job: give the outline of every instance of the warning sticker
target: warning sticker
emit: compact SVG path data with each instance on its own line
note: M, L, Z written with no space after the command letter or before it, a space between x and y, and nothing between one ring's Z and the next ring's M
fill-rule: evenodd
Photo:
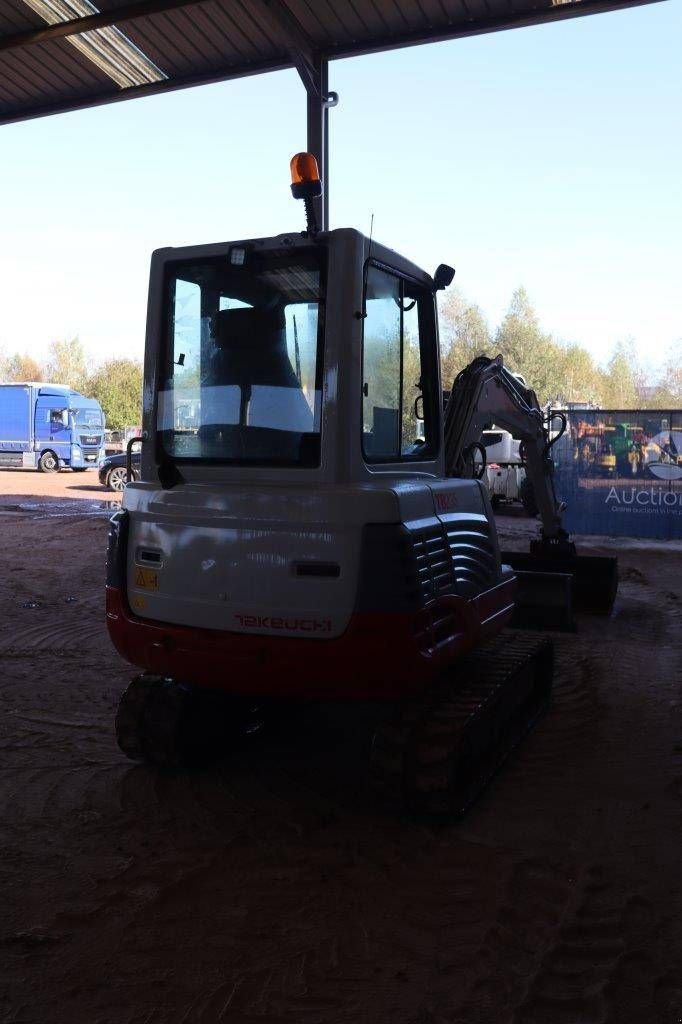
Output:
M135 587L154 591L158 590L158 572L155 570L137 567L135 571Z

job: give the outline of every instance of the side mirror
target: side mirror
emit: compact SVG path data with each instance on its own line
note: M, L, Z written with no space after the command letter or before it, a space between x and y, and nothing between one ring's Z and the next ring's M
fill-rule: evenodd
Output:
M434 288L436 291L445 289L450 285L455 275L455 269L445 264L440 264L436 270L433 278L434 284Z

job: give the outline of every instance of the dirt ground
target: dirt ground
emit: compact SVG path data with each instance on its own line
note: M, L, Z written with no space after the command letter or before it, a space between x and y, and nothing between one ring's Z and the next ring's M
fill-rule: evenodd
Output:
M553 705L462 824L438 828L377 807L363 780L368 732L361 714L311 711L286 736L233 753L216 767L188 776L165 774L126 761L114 743L113 722L117 700L131 673L109 645L103 622L104 545L111 499L94 478L2 471L0 477L2 545L0 661L0 1021L7 1024L363 1024L677 1024L682 1018L682 876L680 868L682 741L679 712L682 659L681 543L594 542L585 551L618 551L622 586L611 620L582 620L577 634L557 634L558 666ZM525 519L499 518L503 544L524 546L535 526Z

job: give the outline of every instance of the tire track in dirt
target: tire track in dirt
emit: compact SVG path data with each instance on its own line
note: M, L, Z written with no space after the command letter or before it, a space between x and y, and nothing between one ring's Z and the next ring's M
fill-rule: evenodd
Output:
M618 1024L631 1021L641 1024L662 1024L678 1020L670 1015L682 1009L681 987L671 975L657 972L649 950L659 921L649 900L610 882L611 872L599 864L587 869L579 880L571 879L567 871L544 859L518 861L511 875L506 897L475 956L483 967L464 1002L454 1011L456 1024L487 1024L493 1019L519 1024Z
M83 648L104 639L102 622L91 622L68 625L61 624L33 626L18 632L11 638L0 645L0 656L7 657L31 656L42 650L48 651L55 656L63 656L83 657Z
M25 823L47 830L51 824L59 824L67 815L71 821L81 819L89 821L101 813L115 795L117 781L121 771L120 763L113 761L109 762L90 761L77 766L64 767L52 764L30 768L4 768L0 785L0 814L20 823Z
M635 1021L639 1024L662 1024L678 1019L682 1008L680 987L670 984L671 978L658 970L651 953L660 921L650 901L630 888L616 885L611 880L613 873L601 864L588 870L580 902L571 918L559 931L558 941L545 957L529 988L527 996L515 1013L514 1024L572 1024L576 1019L591 1024L620 1024L624 1021Z
M539 968L543 957L554 941L554 936L575 897L572 883L565 870L547 858L524 858L514 864L503 896L479 946L470 952L476 967L476 976L465 999L454 1010L453 1020L458 1024L488 1024L495 1012L501 1020L506 1020L525 997L529 979Z

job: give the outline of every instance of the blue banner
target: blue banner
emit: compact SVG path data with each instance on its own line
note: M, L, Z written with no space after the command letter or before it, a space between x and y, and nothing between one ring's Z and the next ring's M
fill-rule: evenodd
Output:
M637 410L633 411L572 410L566 413L568 424L566 432L551 449L555 466L557 494L567 503L564 526L571 533L665 539L682 539L682 411Z

